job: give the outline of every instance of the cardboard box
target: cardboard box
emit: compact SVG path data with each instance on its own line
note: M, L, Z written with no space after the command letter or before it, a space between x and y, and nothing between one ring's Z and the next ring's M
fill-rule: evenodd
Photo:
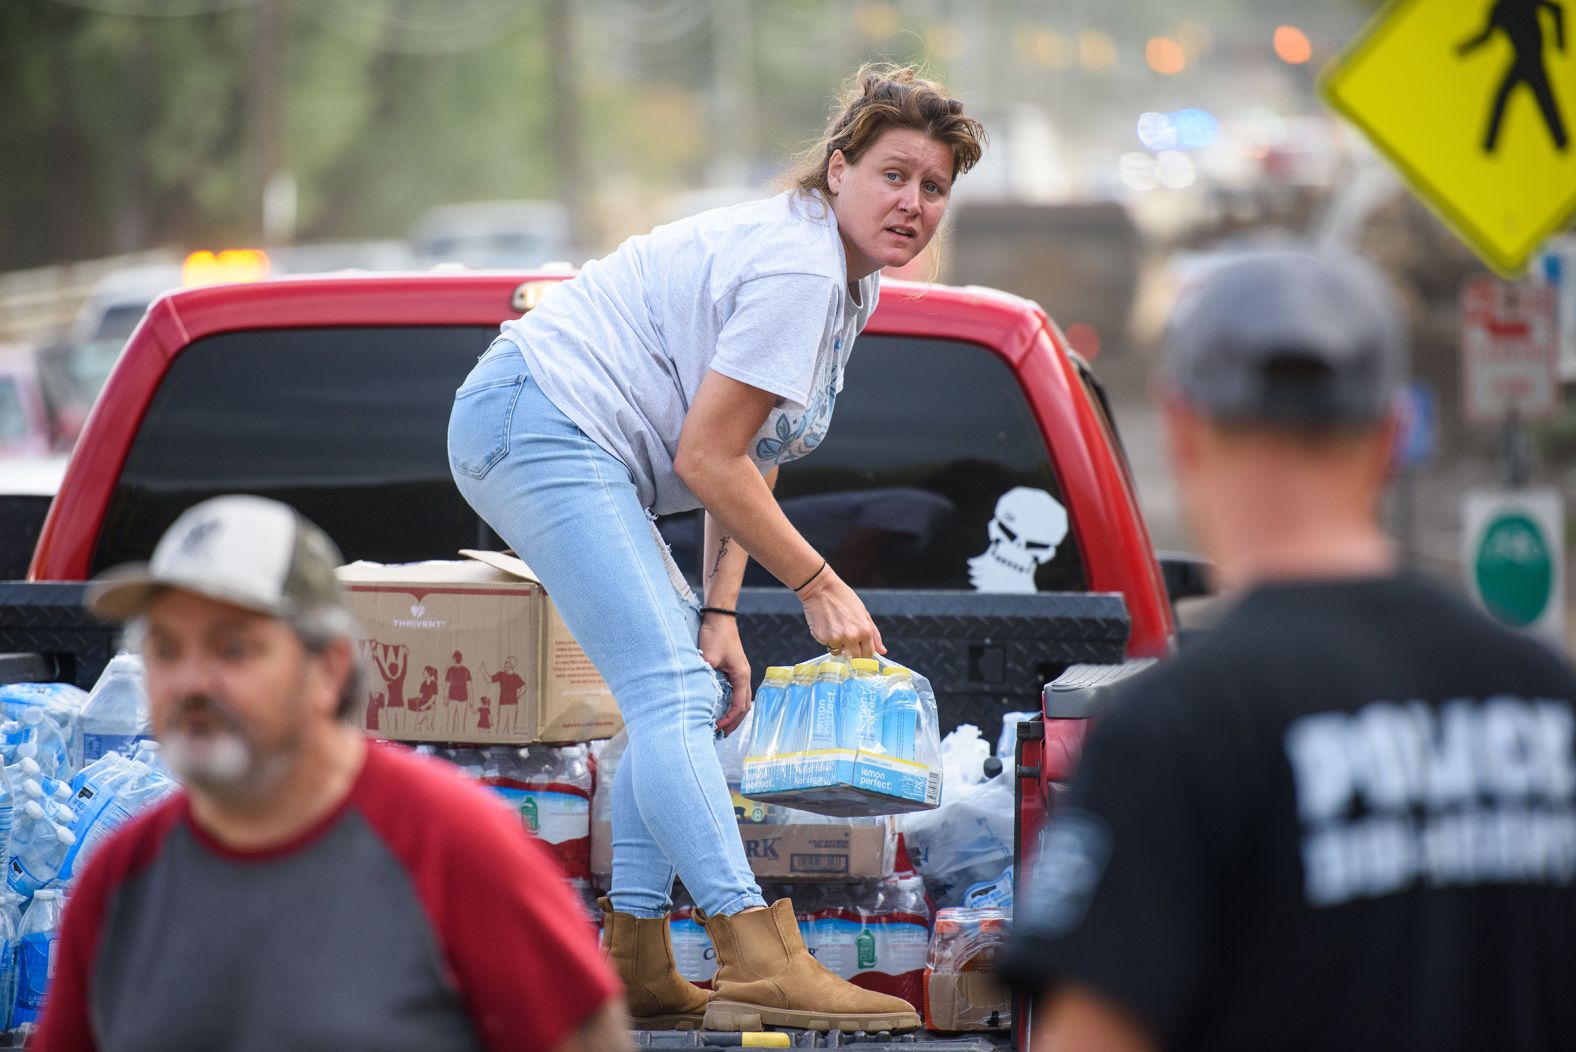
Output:
M902 813L939 807L941 778L940 766L899 759L879 752L837 748L744 759L742 792L750 798L830 816L843 817Z
M354 718L371 734L396 741L495 744L568 743L612 737L623 724L609 688L567 629L540 583L522 560L502 553L463 551L464 560L388 565L360 562L339 568L338 576L364 634L360 646L368 667L368 693Z
M775 882L841 883L882 879L892 873L895 867L896 831L890 819L874 823L821 823L807 824L748 821L741 817L738 825L751 868L757 879ZM604 879L612 873L611 823L602 819L591 823L591 872ZM735 795L736 810L753 806ZM780 810L771 808L772 818ZM752 807L760 813L761 804Z
M758 878L776 882L802 882L825 883L881 879L894 869L896 837L889 818L878 823L757 824L741 823L740 831L752 870Z
M924 978L924 1018L927 1029L952 1032L1010 1029L1012 1025L1011 996L1009 989L990 973L982 971L938 972L927 969Z

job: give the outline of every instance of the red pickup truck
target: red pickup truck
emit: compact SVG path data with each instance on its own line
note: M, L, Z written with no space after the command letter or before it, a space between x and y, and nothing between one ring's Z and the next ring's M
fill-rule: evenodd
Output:
M891 281L852 358L831 433L815 454L783 471L777 493L790 518L864 596L894 653L926 670L938 690L944 729L967 720L986 729L1007 709L1040 708L1042 687L1073 667L1164 655L1174 640L1171 601L1198 584L1185 560L1164 571L1153 550L1103 391L1091 369L1036 304L1001 292ZM183 290L157 299L130 338L88 419L36 543L26 582L0 582L0 680L63 679L90 686L114 650L114 635L80 611L82 583L106 566L148 556L156 539L183 508L220 492L252 492L286 500L326 529L349 558L407 562L500 543L455 492L446 462L445 434L452 393L505 319L530 309L565 274L469 273L308 277ZM1075 759L1089 712L1077 706L1021 737L1018 777L1023 829L1031 833ZM745 639L757 669L802 655L809 642L791 595L752 575L741 601ZM690 514L660 524L683 564L698 563L698 521Z

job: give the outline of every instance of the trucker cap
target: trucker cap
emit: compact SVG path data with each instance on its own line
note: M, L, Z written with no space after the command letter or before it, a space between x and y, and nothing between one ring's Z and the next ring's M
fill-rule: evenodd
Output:
M1379 421L1391 408L1407 372L1406 332L1401 312L1384 275L1360 257L1276 249L1247 253L1213 269L1183 298L1167 330L1164 355L1166 373L1179 396L1213 418L1240 422L1358 425Z
M182 513L159 540L149 562L126 564L106 570L89 584L86 601L90 610L108 620L125 620L139 615L157 594L173 587L275 616L326 606L345 606L334 572L343 559L328 536L286 504L246 494L210 498Z

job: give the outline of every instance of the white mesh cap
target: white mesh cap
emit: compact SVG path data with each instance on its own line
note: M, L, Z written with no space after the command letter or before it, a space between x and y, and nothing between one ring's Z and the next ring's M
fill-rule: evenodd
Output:
M333 542L317 527L284 503L249 495L231 495L209 499L183 512L161 537L149 562L120 565L102 573L89 584L86 603L95 614L110 620L125 620L139 615L156 595L167 589L176 588L276 616L327 606L345 606L334 572L343 559Z

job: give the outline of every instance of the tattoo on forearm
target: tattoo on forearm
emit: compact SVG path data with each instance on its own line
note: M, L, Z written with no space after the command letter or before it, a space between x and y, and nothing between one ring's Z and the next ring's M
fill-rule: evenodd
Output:
M715 579L719 571L722 562L728 553L731 541L731 537L727 536L723 536L719 544L717 552L712 566L707 578L708 581Z

